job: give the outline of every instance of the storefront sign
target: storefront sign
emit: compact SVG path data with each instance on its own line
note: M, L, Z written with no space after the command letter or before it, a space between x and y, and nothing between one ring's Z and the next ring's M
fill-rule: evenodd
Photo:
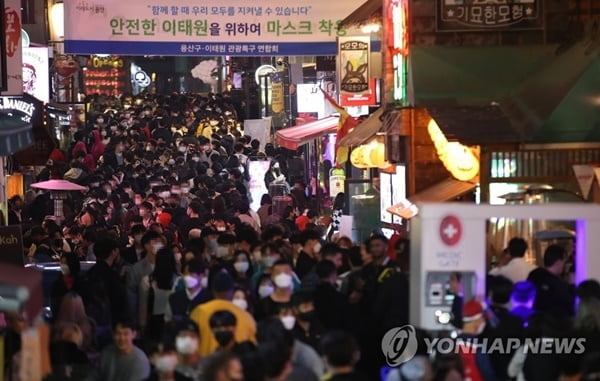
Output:
M526 29L539 29L543 27L542 0L514 0L510 1L502 0L437 0L437 27L439 31L461 31L511 29L509 30Z
M130 90L130 77L131 73L128 60L118 57L106 57L92 56L88 61L84 73L84 81L85 93L88 95L98 94L105 95L118 96Z
M9 140L14 144L19 143L19 148L13 150L15 159L19 165L44 165L55 146L55 142L44 121L44 106L42 102L25 93L22 97L10 97L2 98L2 104L14 110L23 110L21 111L10 111L15 115L20 115L23 120L30 120L28 124L29 128L25 133L11 135ZM28 144L21 144L27 140Z
M21 0L4 0L5 7L4 12L4 17L6 57L7 85L7 90L2 92L3 95L20 95L23 93L22 74L22 52L21 23Z
M31 95L44 102L49 102L49 62L48 47L28 47L23 49L23 92Z
M343 93L341 94L340 105L344 107L374 106L377 104L377 81L374 77L369 80L369 89L367 92L360 94L351 94Z
M41 121L43 103L28 95L20 97L0 97L0 155L3 156L9 155L19 151L33 144L34 138L32 131L32 124L39 119Z
M153 1L133 0L125 2L118 0L91 1L75 0L65 2L65 51L74 54L93 54L98 52L125 55L178 55L201 56L231 55L238 56L311 55L336 55L336 38L349 32L338 26L342 17L351 13L362 4L363 0L339 0L331 1L307 0L297 3L280 0L268 0L252 3L246 1L227 5L220 0L209 0L199 3L188 0Z
M277 72L271 74L271 108L273 113L276 114L282 113L284 110L285 98L284 93L284 86L282 74L283 73Z
M20 266L24 266L24 260L23 241L22 237L21 226L17 225L9 226L0 227L0 262Z
M349 37L339 38L340 76L340 92L343 94L360 94L369 91L369 65L370 43L370 37L359 36L361 37Z

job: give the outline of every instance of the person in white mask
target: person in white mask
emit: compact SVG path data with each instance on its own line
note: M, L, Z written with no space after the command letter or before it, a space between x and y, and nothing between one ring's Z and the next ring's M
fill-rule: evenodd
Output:
M253 309L249 302L249 298L248 295L247 290L241 287L237 287L234 289L233 300L232 298L232 303L242 309L251 313L253 312Z
M177 335L175 339L175 347L179 356L179 360L175 370L176 380L178 376L186 379L193 380L201 380L202 367L201 369L202 359L198 354L199 342L199 328L194 322L186 318L186 319L177 325Z
M139 308L140 286L143 279L153 273L156 261L156 255L164 246L164 238L158 233L154 231L148 231L143 235L141 243L146 253L145 257L132 266L130 270L127 274L126 283L127 293L131 316L135 317L139 317Z
M253 271L249 255L246 251L241 250L237 250L234 254L233 259L233 266L235 271L234 278L237 284L243 286L247 289L251 289L251 283L250 279L252 275Z
M184 266L183 281L185 285L184 289L175 291L169 298L169 304L165 313L165 321L184 321L197 306L213 299L212 294L207 286L208 280L208 270L201 260L197 259L193 259Z
M177 353L173 348L169 348L162 351L162 352L154 354L152 357L152 364L154 365L153 374L151 374L151 378L160 381L170 381L175 380L175 370L178 362L178 358Z
M283 260L279 260L272 266L271 279L275 288L274 292L270 295L260 300L257 307L255 315L258 321L265 318L277 316L278 312L282 306L289 305L293 291L293 274L291 266L289 263Z

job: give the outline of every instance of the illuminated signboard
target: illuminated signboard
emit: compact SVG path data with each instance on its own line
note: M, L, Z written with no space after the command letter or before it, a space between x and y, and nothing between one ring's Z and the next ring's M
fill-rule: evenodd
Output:
M407 90L408 48L408 6L406 0L391 0L389 7L390 26L392 24L391 33L388 37L391 41L390 42L392 61L394 72L394 82L393 93L394 101L398 102L404 106L407 102Z

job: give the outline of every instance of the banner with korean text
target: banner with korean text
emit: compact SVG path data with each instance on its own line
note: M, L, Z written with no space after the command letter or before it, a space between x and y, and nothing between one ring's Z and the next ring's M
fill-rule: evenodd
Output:
M207 0L200 3L189 0L74 0L65 2L65 51L70 54L169 55L212 56L216 55L255 56L298 55L337 55L336 38L355 32L338 27L340 21L362 4L364 0L306 0L294 3L282 0L264 0L260 2L245 0L237 0L226 5L220 0Z

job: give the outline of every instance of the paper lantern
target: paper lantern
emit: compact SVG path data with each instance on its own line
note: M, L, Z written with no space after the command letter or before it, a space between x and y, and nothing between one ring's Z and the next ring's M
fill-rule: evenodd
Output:
M474 179L479 173L479 159L472 149L458 142L449 142L435 121L431 119L428 125L428 131L436 149L439 158L445 167L455 179L462 181L468 181Z
M368 166L365 161L365 146L359 146L353 150L350 156L351 163L356 167L361 169L365 169L369 167Z

